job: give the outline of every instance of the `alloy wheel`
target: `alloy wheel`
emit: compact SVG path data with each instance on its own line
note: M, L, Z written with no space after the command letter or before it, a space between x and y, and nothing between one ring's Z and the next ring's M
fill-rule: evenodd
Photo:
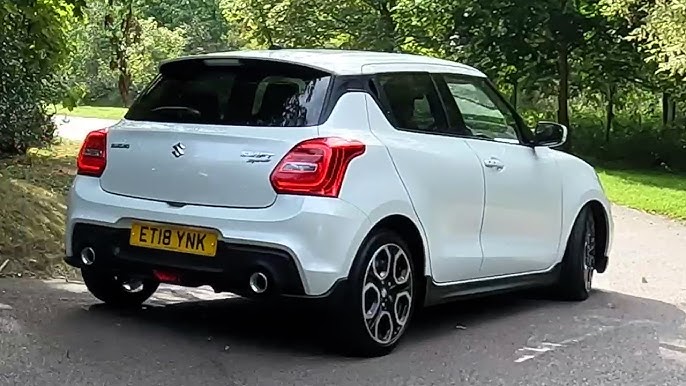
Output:
M411 312L414 292L412 266L406 252L399 245L390 243L383 245L375 251L366 269L363 283L362 300L362 310L367 331L376 342L385 345L393 344L403 333Z

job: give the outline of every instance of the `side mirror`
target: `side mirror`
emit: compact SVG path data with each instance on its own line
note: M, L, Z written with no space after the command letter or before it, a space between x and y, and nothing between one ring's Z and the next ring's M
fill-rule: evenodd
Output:
M567 140L568 130L566 126L557 123L541 121L537 125L535 131L535 137L534 144L535 146L556 147L563 145Z

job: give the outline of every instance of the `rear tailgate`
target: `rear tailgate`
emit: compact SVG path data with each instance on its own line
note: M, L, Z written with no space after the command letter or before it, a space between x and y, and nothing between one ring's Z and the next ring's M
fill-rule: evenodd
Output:
M280 159L298 142L317 135L317 127L299 128L269 128L206 126L125 121L110 130L108 137L109 145L108 164L101 178L101 187L107 192L127 196L183 204L229 207L261 208L270 206L276 200L276 194L270 183L269 176Z
M300 141L317 136L319 119L330 81L330 74L302 66L258 60L222 61L213 64L209 58L168 63L161 68L161 74L136 101L123 121L111 128L108 134L107 166L101 178L101 186L106 191L120 195L173 203L224 207L261 208L270 206L276 200L276 193L270 183L270 174L281 158Z

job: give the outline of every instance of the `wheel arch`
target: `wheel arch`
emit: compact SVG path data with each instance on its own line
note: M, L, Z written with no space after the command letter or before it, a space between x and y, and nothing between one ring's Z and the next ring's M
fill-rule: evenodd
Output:
M379 219L371 228L367 234L366 238L378 231L383 230L391 231L396 233L407 243L416 273L415 277L417 281L417 289L420 291L415 298L420 304L419 305L423 304L427 277L430 276L430 266L428 254L428 246L420 225L407 216L402 214L392 214Z
M596 270L599 274L604 272L608 263L608 253L611 245L612 227L612 219L608 204L597 198L587 198L578 208L570 219L570 226L566 233L566 238L563 247L563 252L567 247L574 223L584 209L589 209L595 223L596 241L601 247L602 253L597 258L597 265Z

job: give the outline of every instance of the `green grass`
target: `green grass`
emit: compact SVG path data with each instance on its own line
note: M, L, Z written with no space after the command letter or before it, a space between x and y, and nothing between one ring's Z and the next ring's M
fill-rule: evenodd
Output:
M609 199L614 203L645 211L651 213L664 215L675 219L686 220L686 175L660 172L621 170L599 169L599 175Z
M71 111L61 106L57 106L57 114L79 117L94 118L109 119L116 120L121 119L127 111L127 109L122 107L110 107L88 106L78 106Z
M63 239L66 210L66 196L75 172L75 160L79 147L79 143L65 142L46 149L31 149L27 155L8 159L0 160L0 216L0 266L7 262L0 276L18 274L42 277L69 276L71 271L62 263L63 251Z

